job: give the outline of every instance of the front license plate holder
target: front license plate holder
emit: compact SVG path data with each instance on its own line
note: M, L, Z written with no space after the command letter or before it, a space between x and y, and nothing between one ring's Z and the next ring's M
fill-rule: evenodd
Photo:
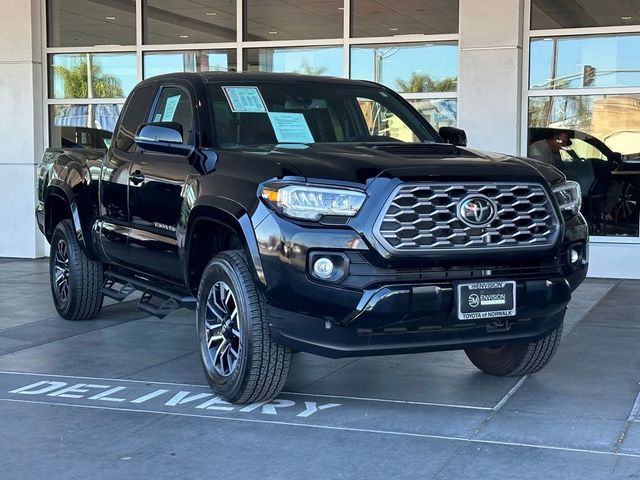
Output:
M484 282L462 283L457 285L457 314L459 320L478 320L505 317L512 317L516 315L516 281L486 281Z

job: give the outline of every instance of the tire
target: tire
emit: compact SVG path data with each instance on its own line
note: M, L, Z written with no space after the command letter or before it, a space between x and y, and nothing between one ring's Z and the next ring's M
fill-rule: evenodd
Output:
M70 320L86 320L95 318L99 313L102 307L103 297L101 290L103 286L103 266L101 262L92 260L85 255L78 242L71 220L62 221L57 225L51 238L50 257L50 280L51 290L56 310L61 317Z
M257 289L249 269L245 255L239 251L226 251L215 256L205 268L199 287L196 320L200 358L210 387L220 398L233 403L247 403L271 400L280 393L285 383L291 363L291 350L274 342L271 337L267 320L265 300L261 292Z
M613 215L616 222L623 223L630 221L633 217L638 207L636 187L631 181L623 181L620 187L620 197L618 203L614 208Z
M536 341L532 342L488 348L465 349L465 353L474 365L479 369L487 373L498 376L522 376L535 373L545 367L550 361L556 352L562 336L562 323L556 329L546 336Z

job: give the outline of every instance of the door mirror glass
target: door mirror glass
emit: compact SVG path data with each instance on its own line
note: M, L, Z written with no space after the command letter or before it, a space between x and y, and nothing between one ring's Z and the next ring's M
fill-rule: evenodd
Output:
M135 137L135 142L144 150L172 154L181 154L185 155L191 152L193 146L183 144L182 126L178 123L174 122L155 122L151 123L143 124Z
M466 134L464 130L453 127L441 127L439 130L439 134L446 143L452 144L458 146L463 146L463 147L467 145L467 139Z

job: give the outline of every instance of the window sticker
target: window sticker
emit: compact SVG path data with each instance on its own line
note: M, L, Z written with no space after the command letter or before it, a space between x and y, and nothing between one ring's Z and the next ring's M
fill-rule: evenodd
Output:
M162 114L158 113L157 112L154 116L154 122L158 122L162 121Z
M168 97L165 104L164 112L162 116L162 122L172 122L178 103L181 99L181 95L179 94L174 96Z
M227 86L222 88L233 113L267 113L267 108L258 88L254 86Z
M278 142L285 143L314 143L314 139L303 114L299 113L269 112L268 115Z

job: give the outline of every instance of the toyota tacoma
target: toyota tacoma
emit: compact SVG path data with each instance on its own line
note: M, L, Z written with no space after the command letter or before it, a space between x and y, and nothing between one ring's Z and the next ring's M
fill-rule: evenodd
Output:
M142 292L137 305L159 318L180 307L194 308L199 353L208 381L217 396L237 404L274 398L284 385L294 352L301 351L331 357L382 355L463 349L474 365L493 375L526 375L547 365L560 343L564 314L572 292L585 278L588 257L587 226L580 213L581 189L552 166L540 161L467 149L464 131L448 126L436 131L407 101L390 89L371 82L288 74L228 73L168 74L140 82L128 97L106 151L92 147L47 149L38 168L38 225L50 243L50 281L56 309L67 320L96 318L106 296L122 301L135 291Z

